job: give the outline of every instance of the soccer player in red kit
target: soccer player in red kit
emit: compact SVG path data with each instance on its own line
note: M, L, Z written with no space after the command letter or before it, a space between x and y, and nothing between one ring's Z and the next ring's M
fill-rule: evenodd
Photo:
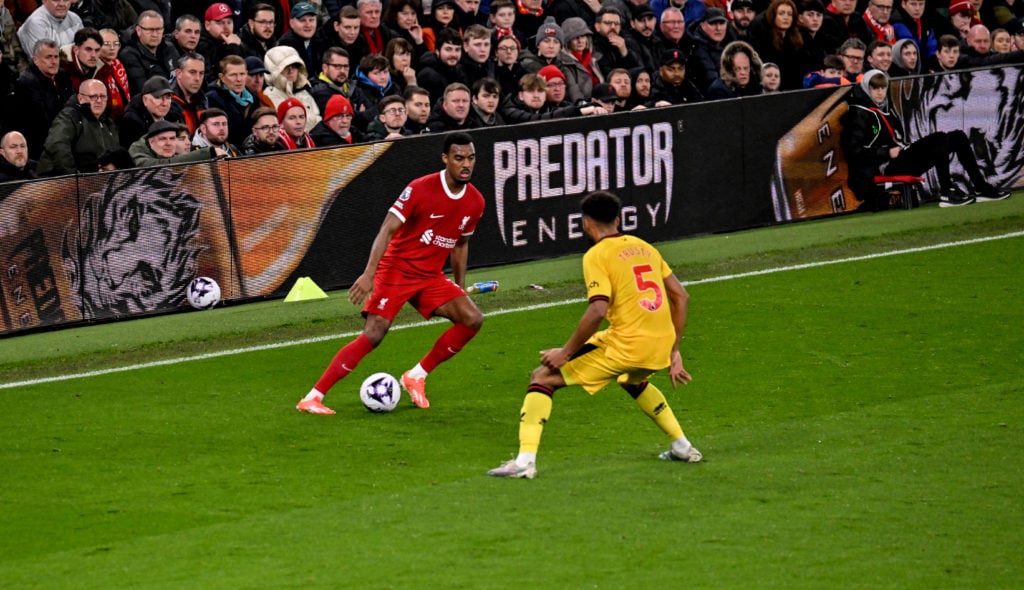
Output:
M353 370L363 358L379 345L404 303L409 302L425 318L440 316L454 322L416 366L403 374L399 381L419 408L430 407L425 392L425 378L430 371L459 352L478 332L483 322L483 314L463 290L468 260L468 243L483 213L484 197L470 182L476 159L472 138L467 133L452 133L445 137L442 155L445 170L416 179L409 184L390 208L373 243L366 268L349 290L349 302L363 305L364 332L338 352L312 390L297 405L298 411L316 414L335 414L321 402L329 389ZM446 277L443 270L450 257L454 281Z

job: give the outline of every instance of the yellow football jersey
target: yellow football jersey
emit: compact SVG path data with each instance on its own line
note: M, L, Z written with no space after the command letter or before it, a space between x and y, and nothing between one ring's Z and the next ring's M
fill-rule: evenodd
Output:
M636 237L621 234L604 238L588 250L583 259L583 269L589 301L604 298L610 303L606 316L610 327L591 338L605 345L608 357L629 366L658 370L670 365L670 354L676 334L671 315L670 302L664 286L664 279L673 273L656 248Z

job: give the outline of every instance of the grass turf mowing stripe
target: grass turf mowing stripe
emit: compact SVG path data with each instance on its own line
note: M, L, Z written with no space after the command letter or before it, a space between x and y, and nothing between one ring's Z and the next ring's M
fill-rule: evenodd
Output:
M175 358L84 372L4 383L0 383L0 389L7 389L100 376L110 374L215 358L353 337L362 332L349 332L226 350ZM1024 236L1024 231L1017 231L993 236L989 236L857 256L799 264L725 275L692 281L684 282L685 285L695 285L832 265L962 246L998 240L1010 239ZM566 300L492 311L487 315L501 315L577 303L583 299L576 298ZM440 322L436 319L392 326L391 331L420 327Z

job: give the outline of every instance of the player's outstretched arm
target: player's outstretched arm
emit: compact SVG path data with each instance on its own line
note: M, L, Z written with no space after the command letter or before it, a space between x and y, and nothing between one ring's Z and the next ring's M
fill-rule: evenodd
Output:
M676 334L671 354L671 360L669 370L669 375L674 389L680 383L685 385L691 381L692 377L685 369L682 362L679 346L684 334L687 317L689 296L685 288L673 273L664 280L665 287L669 300L672 313L672 319Z
M348 298L351 303L357 305L362 305L372 290L375 272L393 236L402 225L402 221L390 211L386 216L372 245L370 255L363 273L356 280L348 292Z
M562 348L549 349L541 352L541 363L551 369L558 369L569 361L571 356L583 346L591 336L595 335L607 313L608 305L606 300L599 300L591 301L579 322L573 334Z

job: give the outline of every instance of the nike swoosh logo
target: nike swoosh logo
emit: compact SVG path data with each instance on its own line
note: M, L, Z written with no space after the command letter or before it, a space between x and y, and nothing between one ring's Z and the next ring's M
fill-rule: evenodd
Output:
M430 219L438 219L444 217L443 213L442 215L430 214Z

